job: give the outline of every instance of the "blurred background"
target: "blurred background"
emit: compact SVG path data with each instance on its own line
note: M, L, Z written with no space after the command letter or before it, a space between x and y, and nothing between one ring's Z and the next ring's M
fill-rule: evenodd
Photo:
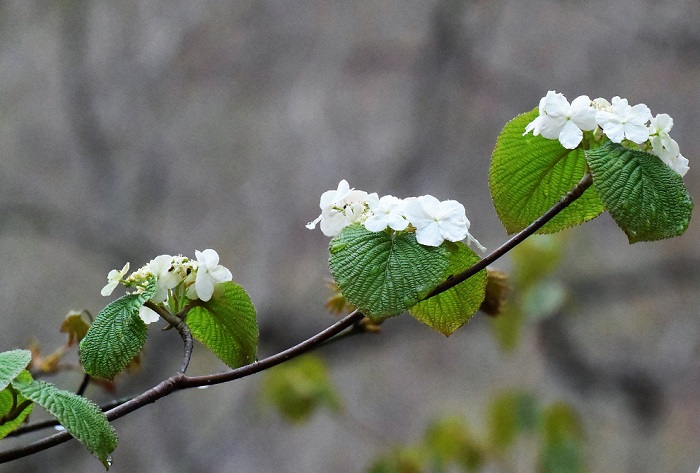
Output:
M319 195L346 178L354 188L399 196L431 194L464 202L474 236L492 250L508 238L491 205L487 180L490 152L505 121L536 106L550 88L571 98L622 96L675 118L672 134L692 167L685 180L691 195L697 195L700 116L700 4L695 0L531 0L157 1L135 0L0 1L0 264L1 350L25 347L35 339L46 353L65 342L58 328L69 309L99 311L109 300L99 296L108 271L130 261L133 270L160 253L194 255L194 249L215 248L258 307L261 358L303 340L335 321L325 310L328 238L303 226L318 215ZM519 344L511 353L500 348L487 317L480 313L448 339L404 315L385 322L381 334L347 338L320 350L349 413L383 438L383 444L321 412L303 427L291 427L260 404L259 376L208 389L179 392L114 423L121 438L111 471L361 472L383 447L417 440L429 420L444 414L463 416L477 434L484 428L484 408L493 394L508 388L526 389L544 402L562 400L572 405L583 419L589 471L694 473L700 464L699 226L696 218L680 239L631 246L610 217L606 215L567 232L564 261L556 276L569 295L555 317L526 321ZM152 324L140 373L119 377L115 396L136 395L177 370L182 352L179 337ZM103 467L74 440L53 449L4 466L1 471L100 471ZM501 464L488 465L486 472L527 471L531 454L522 447ZM190 372L203 375L226 367L197 346ZM81 375L70 372L48 379L66 389L77 389ZM92 385L86 394L100 403L112 396ZM5 449L39 437L4 440ZM509 271L512 260L506 257L495 266Z

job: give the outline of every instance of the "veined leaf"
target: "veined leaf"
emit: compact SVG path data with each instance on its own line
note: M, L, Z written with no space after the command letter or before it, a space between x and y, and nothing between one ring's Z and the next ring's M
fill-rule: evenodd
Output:
M110 465L110 455L117 446L118 438L103 412L93 403L85 398L67 391L61 390L49 383L39 380L30 380L26 381L17 379L11 384L21 395L45 408L52 415L65 427L67 431L82 443L95 456L102 462L107 470Z
M693 206L692 200L685 187L681 176L663 163L658 157L642 151L628 149L619 144L609 143L599 148L587 151L586 155L594 183L606 207L616 222L628 237L630 243L656 240L678 236L685 232L689 223Z
M0 424L0 439L4 438L10 433L20 427L26 418L33 410L34 402L29 402L23 406L27 398L16 392L12 392L11 388L7 387L0 392L0 420L5 419ZM26 370L19 373L14 379L27 381L31 381L31 375Z
M345 228L331 240L329 265L331 273L348 301L374 322L403 313L419 301L446 278L446 272L449 262L449 252L445 246L431 247L418 244L413 233L390 234L385 232L373 232L366 230L362 224L355 224Z
M26 369L31 360L31 352L28 350L21 350L19 349L0 353L0 391L5 389L10 383L14 379L23 371Z
M258 341L258 330L256 318L256 311L250 298L242 287L232 282L222 284L223 288L222 294L217 292L211 300L191 309L186 316L186 322L191 331L194 338L209 348L225 363L232 368L240 367L255 361Z
M413 317L434 329L448 336L468 321L479 308L484 299L487 280L487 273L484 269L467 280L448 290L421 302L409 308L409 312ZM469 268L480 260L478 255L462 242L450 243L450 242L443 243L449 251L449 265L446 273L443 277L443 281Z
M140 352L147 338L147 327L139 316L139 308L156 292L155 278L142 293L134 294L128 294L112 302L100 312L80 343L80 360L86 372L92 376L111 380L127 366Z
M568 150L557 141L530 134L523 136L526 125L538 116L538 110L534 109L515 118L506 124L499 136L492 156L489 180L492 197L497 214L508 233L514 233L523 229L555 204L581 180L587 168L584 152L580 149ZM592 186L584 192L582 196L561 212L540 229L537 233L554 233L566 228L577 225L596 217L605 209L594 187Z

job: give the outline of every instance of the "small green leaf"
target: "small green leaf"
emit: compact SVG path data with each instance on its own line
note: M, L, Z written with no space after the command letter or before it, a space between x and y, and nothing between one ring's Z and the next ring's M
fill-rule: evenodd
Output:
M258 341L258 331L255 308L249 296L242 287L232 282L228 282L221 285L222 293L217 291L212 299L192 308L186 316L186 322L191 331L194 338L206 346L230 367L234 368L248 364L254 361L256 357Z
M341 410L341 405L338 394L330 379L327 368L321 359L312 355L304 355L269 370L262 384L262 397L275 406L284 417L290 422L299 423L306 421L317 410L323 406L334 412Z
M23 371L26 369L31 360L32 356L30 350L21 350L19 349L0 353L0 391L5 389L10 383L14 379Z
M538 116L538 110L534 109L515 118L506 124L498 138L492 157L489 178L489 183L492 197L497 214L508 233L518 232L531 223L555 204L580 181L587 169L586 159L581 149L568 150L557 141L530 134L523 136L526 125ZM554 233L566 228L580 224L598 216L604 209L596 190L592 187L584 192L582 196L561 212L540 229L537 233Z
M32 401L25 404L26 398L20 394L12 387L7 387L0 392L0 439L4 438L10 433L20 427L28 415L32 412L34 404ZM31 381L31 376L27 370L20 372L14 379Z
M111 380L127 366L140 352L147 338L147 327L139 316L139 308L156 292L155 278L142 293L134 294L128 294L114 301L104 308L97 316L94 322L80 343L80 360L86 372L92 376Z
M330 270L342 293L349 302L374 322L403 313L419 301L440 283L444 280L449 261L449 252L445 246L431 247L418 244L413 233L390 234L386 232L370 232L360 224L354 224L343 229L330 243Z
M448 336L468 321L479 308L485 297L487 278L487 273L484 269L467 280L444 292L420 302L409 308L409 312L413 317L434 329ZM472 266L480 260L478 255L462 242L452 243L446 242L442 244L448 249L449 266L446 273L442 279L447 280L451 276L458 274Z
M692 200L685 187L681 176L663 163L658 157L642 151L628 149L619 144L609 143L601 147L585 152L594 182L606 207L616 222L628 237L630 243L663 239L678 236L684 233L690 221L693 205Z
M489 437L492 445L498 449L503 450L512 444L518 434L524 431L532 430L536 426L538 419L538 411L535 399L532 395L516 391L503 393L494 398L489 407L488 419Z
M11 385L24 397L42 406L61 423L71 435L77 439L95 456L102 462L107 470L110 465L110 455L117 446L118 439L116 434L103 412L93 403L85 398L67 391L61 390L49 383L38 380L23 381L16 379Z

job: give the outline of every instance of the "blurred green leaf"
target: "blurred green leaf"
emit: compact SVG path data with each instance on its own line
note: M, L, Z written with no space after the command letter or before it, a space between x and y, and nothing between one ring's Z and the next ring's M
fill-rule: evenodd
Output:
M524 292L522 299L522 309L527 318L531 320L540 320L554 315L560 311L566 300L568 294L565 286L559 281L544 280L539 282Z
M263 399L272 404L288 421L296 423L306 422L316 410L322 407L327 408L334 412L338 412L342 406L335 388L330 379L327 368L322 360L314 355L303 355L267 371L262 384L262 391Z
M626 148L619 144L609 143L599 148L587 151L586 155L594 183L606 207L616 222L628 237L629 242L650 241L674 237L683 234L687 228L690 220L693 206L692 200L685 187L681 176L666 165L657 157L645 152Z
M491 326L492 332L501 349L507 352L513 351L518 345L523 325L524 319L522 311L517 303L511 302L506 307L501 314L495 317L489 317L489 321Z
M514 233L523 229L555 204L581 180L587 168L584 152L579 149L569 150L565 148L556 140L551 140L529 134L523 136L527 124L538 116L538 108L514 118L506 124L499 136L492 155L489 179L492 198L498 216L508 233ZM553 233L572 226L580 224L597 216L605 209L594 187L585 190L583 195L541 228L537 233Z
M425 435L425 444L428 454L432 457L433 471L445 471L451 464L458 464L464 471L469 472L477 471L483 464L485 460L485 453L482 445L471 436L463 419L455 417L446 417L433 422L427 427Z
M30 351L19 349L0 353L0 390L4 390L20 373L26 369L31 360L32 356Z
M64 426L68 432L81 442L88 450L102 462L107 470L111 464L110 455L116 447L118 441L116 433L109 423L104 413L93 403L85 398L67 391L61 390L49 383L39 380L23 380L17 379L12 382L12 386L24 397L42 406Z
M404 447L394 449L385 453L376 459L374 461L368 469L368 473L422 473L426 471L424 468L426 456L425 452L418 448Z
M80 343L80 360L86 372L92 376L111 380L126 367L140 352L147 338L147 327L139 316L139 309L155 293L156 287L155 277L142 292L135 294L127 294L109 304L100 312Z
M223 292L218 293L210 300L192 308L186 316L186 322L191 331L194 338L209 348L225 363L230 367L234 368L251 363L256 359L259 332L257 324L255 308L249 296L241 286L232 282L222 283Z
M527 393L513 391L499 394L491 400L488 412L488 423L489 439L492 446L499 450L504 450L512 444L518 434L522 432L534 430L538 422L539 414L536 401L533 396Z
M523 291L536 284L547 276L561 264L564 247L564 243L561 233L557 235L534 235L528 238L517 246L511 251L511 255L513 262L513 277L514 283L518 290Z
M418 320L447 336L451 334L469 320L478 309L484 300L487 280L487 270L482 270L467 280L446 291L421 302L409 308L409 313ZM449 265L444 279L448 279L450 276L458 274L472 266L480 260L478 255L462 242L443 242L448 251Z
M354 224L345 228L331 240L329 265L330 271L348 302L357 308L374 322L403 313L420 300L446 278L446 273L449 263L449 252L445 245L430 247L418 244L413 233L390 234L386 232L370 232L360 224Z
M561 401L550 405L543 411L542 434L543 442L539 458L539 473L582 473L585 469L583 449L583 430L579 418L571 406Z

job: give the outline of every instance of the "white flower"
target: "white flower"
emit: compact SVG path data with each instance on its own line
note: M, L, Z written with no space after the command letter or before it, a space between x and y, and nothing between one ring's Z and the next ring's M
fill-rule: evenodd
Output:
M440 201L431 195L425 195L406 202L404 211L407 219L416 229L416 238L419 244L430 246L438 246L445 240L456 242L468 237L470 242L474 242L481 251L486 250L479 242L470 235L468 231L470 223L466 216L465 209L461 203L453 200Z
M139 309L139 316L143 321L147 325L158 321L160 317L157 312L145 306L141 306Z
M389 195L379 198L375 192L367 196L366 202L371 214L365 221L364 225L367 230L374 232L379 232L384 230L388 227L397 231L405 230L409 223L405 218L403 210L404 204L402 200L396 197Z
M305 226L313 230L320 221L321 231L327 236L335 236L346 226L362 220L365 216L365 212L366 208L364 203L367 196L366 192L357 190L350 188L347 180L341 180L336 191L330 190L323 193L320 200L321 215Z
M654 154L660 157L664 155L676 157L679 152L679 147L676 141L671 138L668 133L669 133L673 126L673 119L667 114L658 114L657 116L651 119L649 127L649 137Z
M113 269L108 274L108 283L102 288L101 293L102 296L107 296L111 295L113 291L123 278L128 271L130 266L128 261L121 270Z
M152 296L151 300L157 303L165 302L168 296L168 290L177 286L183 279L183 275L173 263L173 256L169 255L160 255L150 261L148 265L152 273L156 278L156 293Z
M548 91L547 95L540 100L538 117L527 125L524 134L532 131L534 136L542 135L546 139L558 139L563 146L568 149L574 149L581 143L583 136L583 131L589 131L596 128L596 110L592 107L590 98L585 95L579 96L570 104L563 94L552 91Z
M599 110L596 115L596 120L610 140L615 143L621 143L623 139L627 139L637 144L643 144L649 137L649 130L645 125L652 117L649 108L643 104L638 104L634 106L630 106L627 99L621 99L618 95L612 99L611 110Z
M196 258L198 263L195 280L195 283L188 288L187 296L191 299L199 299L206 302L210 300L213 294L215 285L219 283L227 282L232 280L232 275L230 271L219 263L219 255L214 249L207 249L203 251L195 251Z

